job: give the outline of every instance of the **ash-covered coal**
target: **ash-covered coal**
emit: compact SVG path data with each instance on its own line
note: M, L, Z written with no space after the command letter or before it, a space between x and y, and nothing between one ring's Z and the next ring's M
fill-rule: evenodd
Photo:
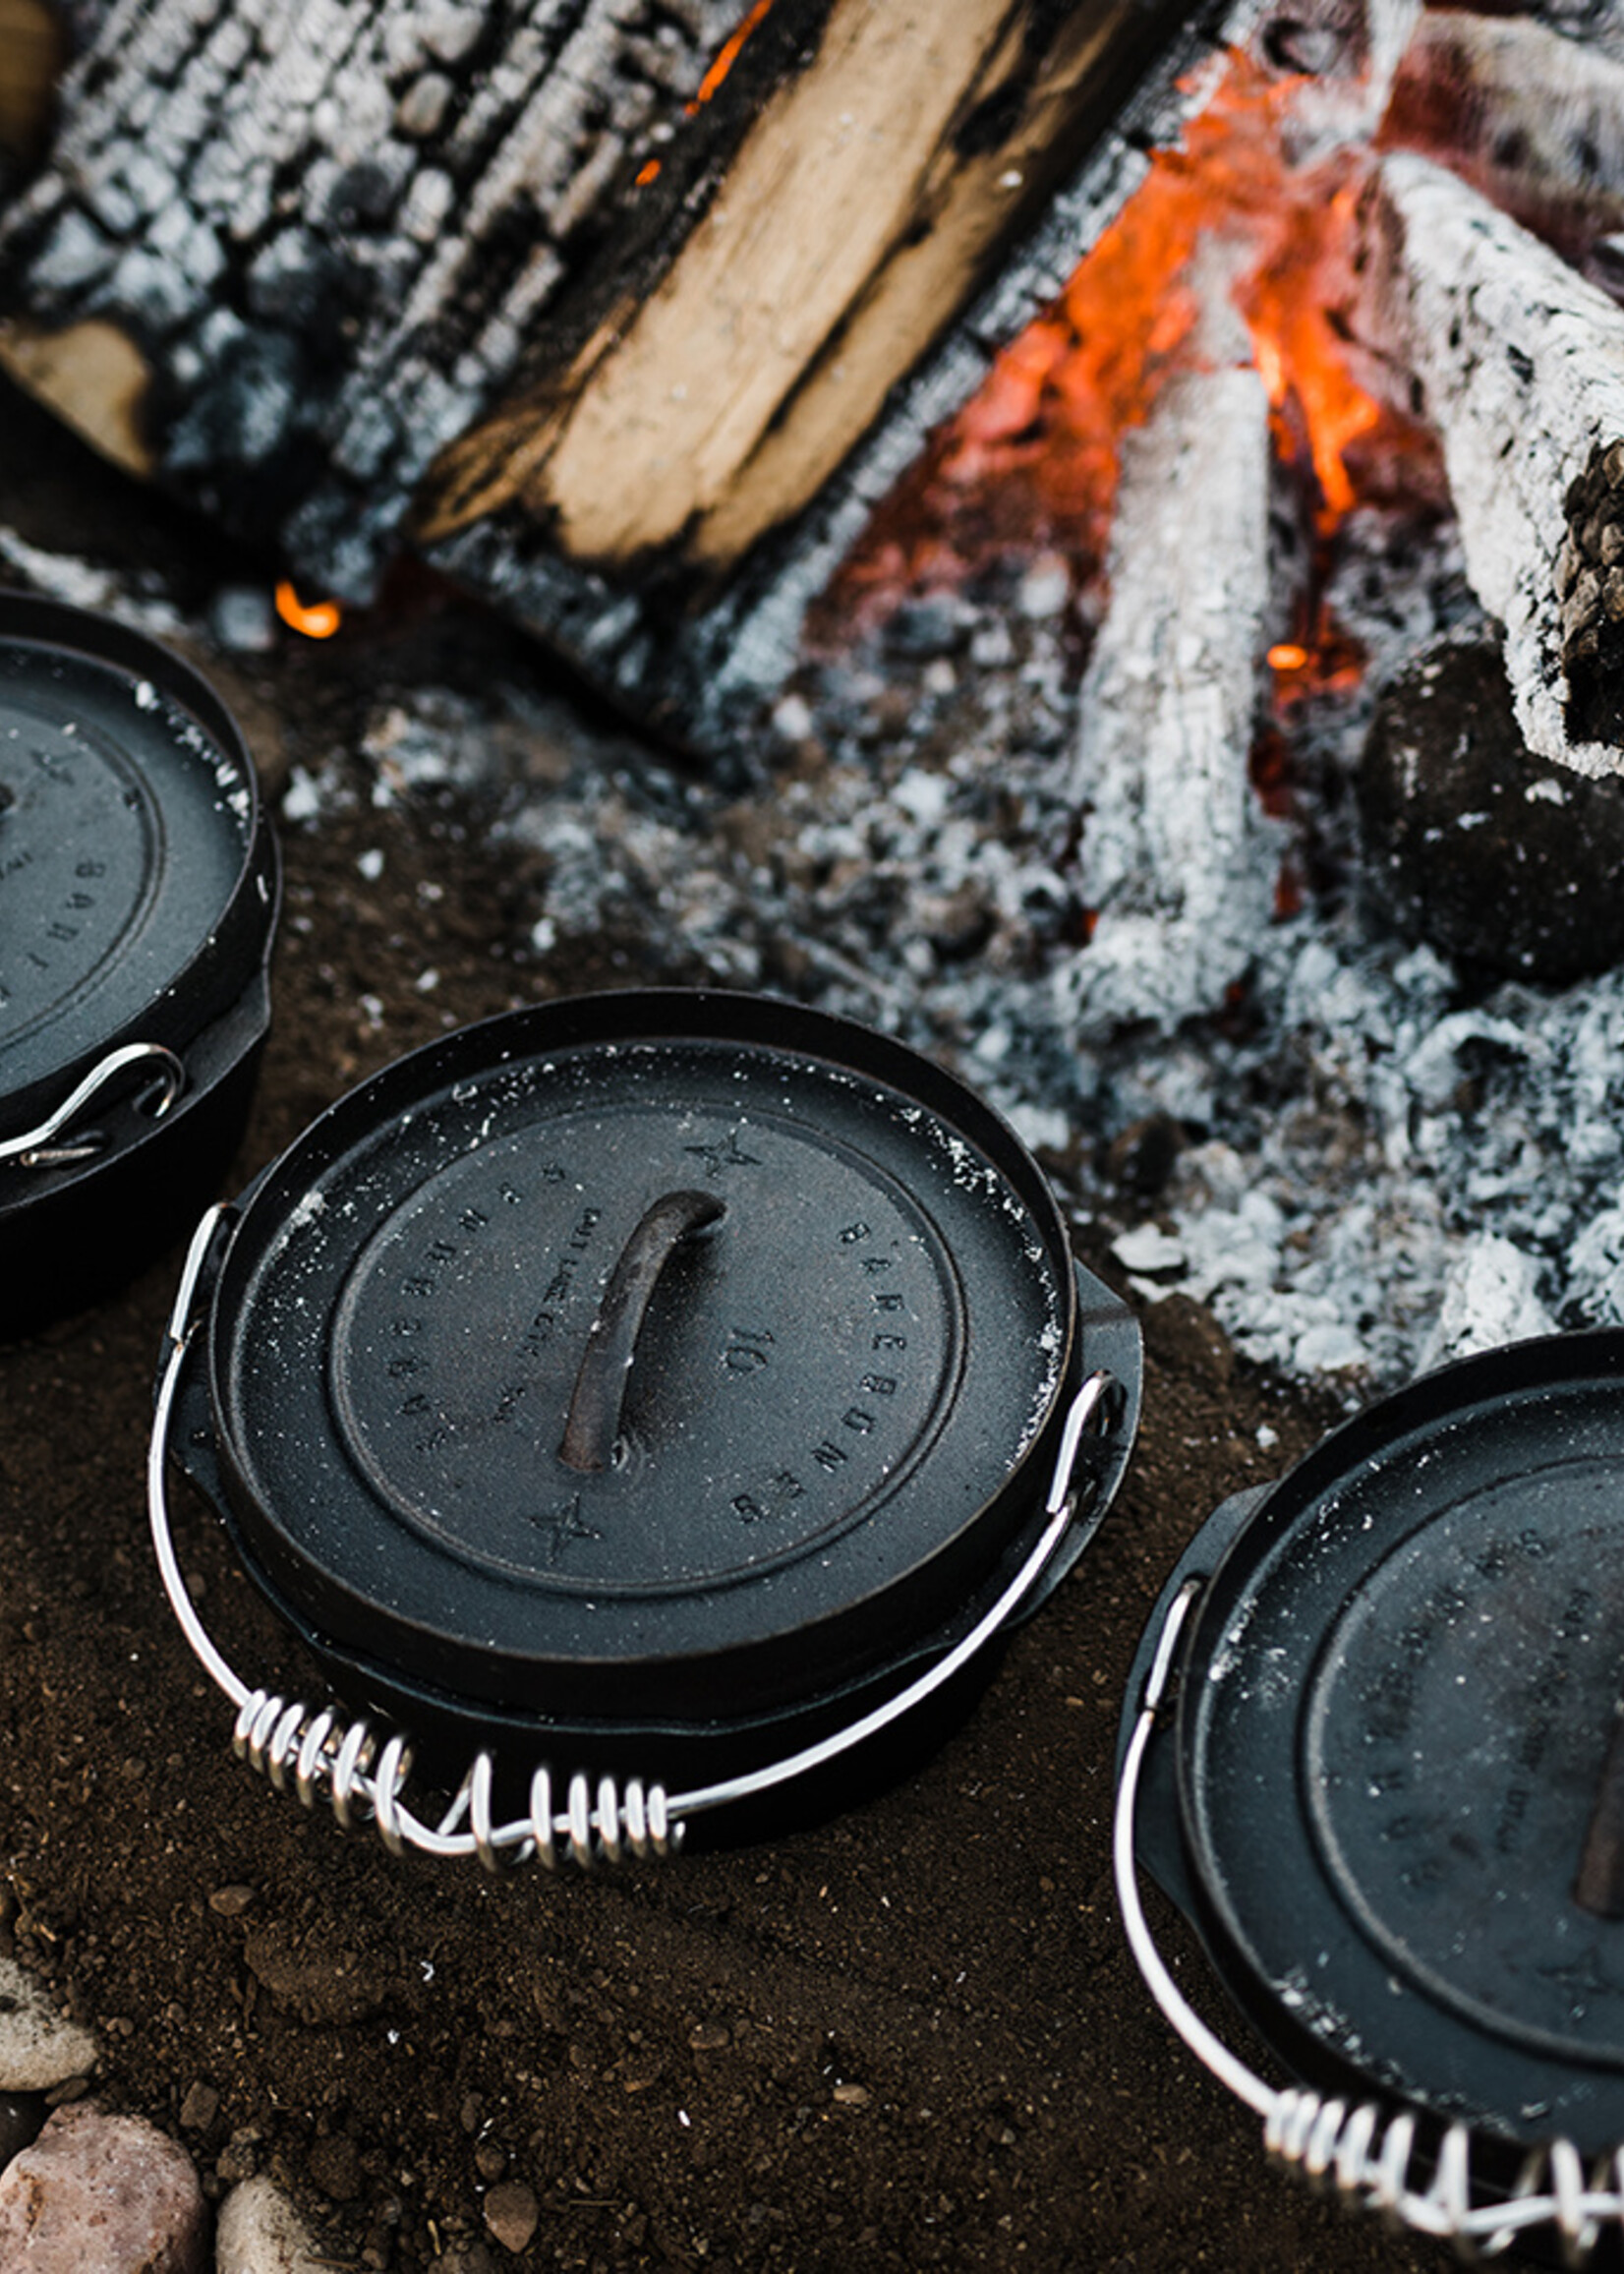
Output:
M1624 955L1624 781L1587 778L1533 756L1517 727L1497 641L1456 639L1421 653L1388 683L1366 739L1357 782L1365 882L1401 930L1461 960L1502 973L1561 983L1607 968Z
M412 676L397 650L361 732L292 778L283 823L319 827L336 799L468 798L524 868L517 948L543 965L565 943L610 940L627 980L698 981L775 990L879 1024L942 1058L1002 1107L1042 1159L1075 1218L1107 1238L1148 1298L1177 1294L1209 1307L1244 1353L1297 1374L1333 1377L1361 1396L1458 1349L1564 1323L1624 1320L1624 969L1563 987L1482 978L1380 923L1359 886L1353 781L1381 692L1421 647L1484 634L1450 530L1363 512L1346 524L1326 605L1367 670L1283 713L1294 781L1288 860L1307 884L1294 912L1258 923L1250 964L1202 1015L1157 1019L1153 1005L1109 1032L1077 1032L1075 967L1091 952L1079 847L1094 815L1077 812L1072 787L1089 633L1059 556L986 571L873 626L844 653L808 662L769 723L752 786L725 789L589 716L532 667L469 674L455 687Z
M497 788L503 834L536 860L535 954L590 933L635 939L642 966L783 991L894 1030L952 1064L1003 1108L1043 1158L1077 1218L1094 1218L1149 1298L1178 1292L1209 1306L1245 1353L1295 1373L1339 1377L1360 1394L1478 1343L1624 1312L1624 972L1562 990L1474 977L1374 920L1357 884L1353 780L1382 684L1425 641L1482 635L1450 534L1365 515L1351 524L1327 602L1371 662L1359 682L1298 705L1290 723L1299 784L1293 860L1320 881L1295 915L1260 925L1245 981L1203 1016L1160 1023L1149 1013L1105 1035L1075 1031L1075 965L1090 953L1070 775L1087 636L1056 560L997 573L908 608L844 656L809 666L776 711L757 787L731 796L625 743L583 732L568 708L510 686L454 716L427 690L394 696L366 739L380 796L431 779Z

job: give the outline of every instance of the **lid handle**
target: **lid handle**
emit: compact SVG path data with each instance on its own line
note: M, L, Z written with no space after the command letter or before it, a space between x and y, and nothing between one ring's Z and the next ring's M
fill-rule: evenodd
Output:
M1614 1724L1595 1795L1582 1857L1572 1892L1574 1903L1595 1916L1611 1919L1624 1917L1624 1712L1623 1708Z
M557 1458L579 1474L599 1473L609 1467L620 1432L621 1413L637 1339L657 1281L677 1246L712 1225L725 1213L725 1204L716 1195L693 1190L677 1190L653 1202L637 1224L615 1263L591 1329L573 1390Z

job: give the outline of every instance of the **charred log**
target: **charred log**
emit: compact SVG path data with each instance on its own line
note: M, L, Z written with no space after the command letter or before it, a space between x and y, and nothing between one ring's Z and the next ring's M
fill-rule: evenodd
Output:
M1141 1020L1170 1030L1188 1016L1213 1011L1246 970L1271 913L1281 847L1248 781L1270 589L1268 403L1255 373L1232 369L1191 376L1167 389L1146 427L1127 443L1111 563L1112 598L1081 689L1072 788L1083 815L1078 888L1095 920L1092 936L1062 976L1068 1026L1082 1039Z
M992 351L1051 294L1192 100L1176 83L1215 46L1218 13L1204 0L974 0L947 11L859 0L505 0L492 9L467 0L287 0L269 13L210 0L114 0L64 87L64 124L45 169L0 221L0 309L9 368L101 445L282 552L309 587L363 600L405 540L562 643L636 709L696 741L782 677L801 612L879 492L980 378Z
M1589 266L1624 223L1624 64L1526 17L1497 21L1451 8L1423 13L1404 55L1380 137L1385 147L1415 151L1443 163L1578 265Z
M1624 957L1624 906L1615 885L1624 864L1624 780L1582 779L1532 758L1514 722L1499 650L1492 642L1450 640L1419 653L1382 690L1356 777L1364 877L1370 896L1403 933L1482 969L1560 986L1607 968Z
M1373 327L1386 352L1412 377L1414 403L1439 430L1470 578L1484 608L1504 624L1506 668L1519 729L1533 751L1589 775L1624 771L1624 719L1611 680L1618 645L1610 628L1624 616L1624 578L1613 578L1624 535L1624 312L1458 178L1417 157L1396 155L1383 162L1371 207L1366 247Z

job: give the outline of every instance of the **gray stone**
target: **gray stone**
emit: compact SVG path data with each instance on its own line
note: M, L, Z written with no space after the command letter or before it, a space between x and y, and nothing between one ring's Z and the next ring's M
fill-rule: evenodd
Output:
M262 2177L248 2180L234 2188L221 2205L216 2230L215 2274L317 2274L331 2261L318 2255L315 2244L296 2211L270 2181Z
M198 2177L184 2149L140 2118L109 2116L84 2103L53 2115L36 2140L0 2173L0 2266L29 2269L29 2274L204 2274L206 2211Z
M0 2092L23 2093L46 2090L94 2068L98 2045L89 2031L61 2017L55 2011L42 1987L12 1959L0 1958Z

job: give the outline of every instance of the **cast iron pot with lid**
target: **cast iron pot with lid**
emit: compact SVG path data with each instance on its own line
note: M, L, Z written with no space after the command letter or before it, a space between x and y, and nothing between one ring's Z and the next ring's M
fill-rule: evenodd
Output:
M1156 2003L1195 2055L1263 2119L1269 2150L1343 2196L1468 2249L1616 2255L1624 2214L1624 1332L1550 1337L1482 1353L1421 1378L1340 1429L1276 1486L1224 1504L1196 1536L1169 1581L1138 1651L1125 1712L1116 1830L1116 1877L1129 1941ZM1223 1986L1296 2082L1274 2088L1197 2015L1159 1953L1138 1895L1137 1860L1196 1927Z
M277 1782L376 1817L386 1841L510 1860L665 1846L681 1822L795 1785L920 1716L1070 1567L1117 1487L1136 1423L1140 1345L1127 1308L1073 1263L1053 1194L1008 1124L931 1061L864 1027L785 1003L705 990L629 992L543 1004L447 1036L394 1064L327 1110L242 1200L200 1226L178 1301L159 1393L149 1476L155 1542L167 1588L194 1649L238 1709L237 1744ZM165 1445L219 1510L246 1569L319 1662L348 1720L251 1686L220 1658L182 1587L164 1497ZM404 1801L408 1739L421 1771L455 1796L433 1826Z
M115 622L24 594L0 593L0 1332L19 1332L126 1276L192 1222L239 1137L269 1015L267 965L278 896L278 861L249 754L230 715L206 681L162 647Z

